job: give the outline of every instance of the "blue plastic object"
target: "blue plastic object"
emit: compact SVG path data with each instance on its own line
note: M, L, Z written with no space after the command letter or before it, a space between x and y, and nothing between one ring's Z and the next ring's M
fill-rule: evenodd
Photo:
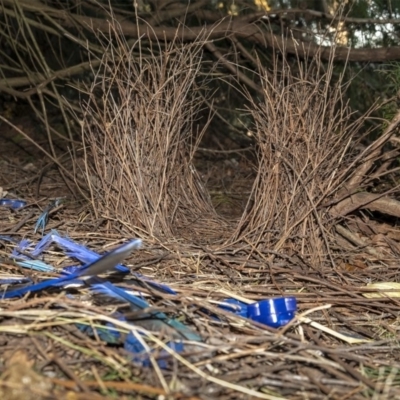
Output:
M62 203L63 199L64 198L57 198L51 202L43 211L39 217L35 225L34 230L35 234L38 230L42 230L42 236L44 232L44 230L48 221L50 211L57 207Z
M27 202L22 200L11 199L3 198L4 199L0 199L0 206L8 207L14 209L18 209L26 206Z
M124 346L125 350L132 354L131 360L135 363L141 365L145 367L150 367L151 365L148 353L141 343L133 333L129 333L125 341ZM168 364L166 358L170 357L169 353L164 350L162 350L159 355L160 357L157 361L159 367L163 369L167 368ZM179 341L171 341L167 343L167 346L173 350L178 353L182 353L184 350L184 344Z
M139 239L134 239L122 245L116 249L99 258L95 261L76 269L73 274L65 275L58 278L42 281L36 284L28 285L22 287L7 291L0 296L4 299L15 297L20 297L29 292L35 292L53 287L63 286L76 281L76 278L85 279L107 272L115 268L119 264L134 250L140 248L142 241Z
M89 325L79 323L75 325L81 330L81 331L89 336L93 336L97 335L100 339L109 344L118 344L121 339L121 334L118 329L116 329L115 325L108 321L106 324L100 327L95 327L94 329ZM122 314L118 313L113 313L113 317L121 321L127 322L125 318Z
M295 297L280 297L282 298L268 299L248 305L248 318L258 322L275 328L283 326L289 323L294 317L297 307L297 301Z
M151 310L150 305L145 300L133 295L109 282L105 282L98 284L93 284L91 287L93 292L103 294L129 303L131 307L132 311L140 310L147 310L140 314L139 317L134 323L150 330L168 332L174 337L191 341L202 341L202 338L196 333L176 319L169 318L163 312Z
M251 304L247 304L234 299L228 299L224 300L220 307L235 314L255 321L271 327L276 328L286 325L293 319L297 310L297 301L295 297L279 297L281 298L268 299L262 300Z
M219 307L225 310L233 313L239 316L246 318L248 317L248 304L245 303L235 299L229 298L230 299L225 299L222 304L219 305Z

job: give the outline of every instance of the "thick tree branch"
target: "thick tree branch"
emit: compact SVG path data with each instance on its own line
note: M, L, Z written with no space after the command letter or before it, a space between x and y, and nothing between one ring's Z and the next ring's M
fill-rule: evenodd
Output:
M290 38L284 38L262 30L262 28L253 23L248 22L249 17L244 18L228 19L216 23L209 27L192 27L188 28L181 26L177 28L173 27L151 27L143 25L139 25L126 21L119 21L122 32L125 36L133 38L146 37L150 39L165 40L171 41L178 37L184 41L192 41L202 35L211 40L222 39L232 35L256 42L267 47L272 47L291 54L298 54L302 57L313 57L320 52L322 58L328 60L331 55L332 48L311 43L303 43ZM375 62L379 62L400 59L400 46L394 47L366 49L350 49L346 47L336 47L335 52L335 59L344 61ZM104 32L108 32L109 28L109 23L108 21L80 16L74 16L75 20L87 28L90 28ZM71 21L65 20L62 22L69 25Z
M119 25L122 33L127 37L133 38L146 37L150 39L171 41L178 38L184 41L194 41L200 36L206 37L210 40L222 39L234 35L238 38L242 38L259 44L266 47L272 47L291 54L297 54L301 57L313 57L320 52L322 58L327 60L330 58L332 49L312 43L306 43L290 38L284 38L266 31L263 27L255 24L268 14L263 12L236 18L226 18L209 26L185 27L153 27L143 24L137 24L121 18L115 18ZM110 21L101 19L69 14L61 10L45 5L37 0L19 0L20 6L27 11L48 14L57 19L62 26L76 28L77 23L86 29L108 33ZM345 47L335 47L335 59L344 61L375 62L382 62L400 59L400 46L395 46L384 48L352 49ZM15 0L2 0L3 6L7 5L12 6ZM0 8L0 13L4 12Z
M400 218L400 202L392 198L378 194L374 194L366 192L362 192L360 193L356 193L340 203L334 210L335 211L330 213L335 216L344 216L359 209L367 209L371 211L376 211L389 215Z
M347 17L340 15L332 15L328 13L314 10L306 9L281 9L277 10L272 10L264 14L272 17L273 15L288 16L293 17L297 14L307 15L326 19L330 21L339 22L359 24L375 24L379 25L392 24L400 24L400 19L391 18L387 19L373 18L361 18Z

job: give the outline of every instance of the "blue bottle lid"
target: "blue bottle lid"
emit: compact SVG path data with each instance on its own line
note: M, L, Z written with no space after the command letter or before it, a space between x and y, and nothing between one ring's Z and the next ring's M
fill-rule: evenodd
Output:
M295 297L280 297L282 298L268 299L253 303L248 305L248 318L258 322L275 328L283 326L290 322L294 317L297 307L297 301Z
M248 304L232 298L224 300L220 307L239 316L251 319L255 321L275 328L283 326L290 322L294 317L295 313L297 310L297 301L295 297L279 297L281 298L267 299L254 303Z

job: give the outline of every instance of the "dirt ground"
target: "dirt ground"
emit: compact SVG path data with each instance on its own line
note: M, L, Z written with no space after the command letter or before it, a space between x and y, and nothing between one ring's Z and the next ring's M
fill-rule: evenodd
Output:
M264 255L243 253L240 249L224 248L209 250L194 246L192 251L168 253L162 246L151 244L128 265L139 266L142 274L178 289L179 296L149 294L155 306L174 316L206 338L200 353L191 347L183 358L175 354L168 369L160 369L155 362L150 368L130 364L126 359L126 351L117 344L108 345L97 337L89 337L76 328L77 322L90 320L89 325L112 317L109 304L88 302L88 292L76 293L69 297L57 292L44 296L34 296L4 301L0 313L0 398L11 400L24 399L224 399L400 399L399 306L397 298L366 298L362 289L370 281L389 280L398 273L398 265L386 267L366 261L357 265L344 264L336 271L312 271L299 260L291 257L271 263ZM0 187L6 197L23 198L29 205L22 211L0 210L0 234L28 238L37 243L42 233L33 234L33 227L41 211L52 199L64 196L69 200L51 215L46 230L55 229L99 252L123 239L117 233L103 232L90 217L88 206L78 193L73 195L52 164L47 162L34 145L3 124L0 128ZM215 207L226 220L233 221L240 217L246 207L254 177L254 160L251 151L225 152L234 143L212 144L206 138L200 147L195 164L209 191ZM270 297L296 295L302 319L280 330L243 322L216 308L212 302L235 294L256 301ZM13 123L46 148L46 139L34 119L27 114L18 116ZM12 248L5 244L0 253L2 274L28 274L8 259ZM58 268L67 264L67 258L58 250L51 250L44 259ZM163 333L150 344L159 356ZM36 279L44 275L31 271L32 276Z

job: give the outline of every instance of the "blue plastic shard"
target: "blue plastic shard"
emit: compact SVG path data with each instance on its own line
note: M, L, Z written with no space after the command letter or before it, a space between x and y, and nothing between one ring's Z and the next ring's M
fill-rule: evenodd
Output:
M135 363L140 365L144 367L150 367L151 363L149 355L142 343L139 340L133 333L129 333L126 338L124 345L125 350L132 354L131 360ZM171 357L169 353L164 350L162 350L159 354L157 361L157 363L161 369L166 369L168 365L167 358ZM178 353L182 353L184 350L184 343L172 341L167 343L167 346L173 350Z
M142 244L142 240L138 239L134 239L127 243L122 245L114 250L106 254L100 258L88 265L82 267L75 273L79 276L97 276L114 268L122 262L132 251L140 248Z
M57 198L51 202L43 211L39 217L38 220L35 225L34 229L34 233L41 229L42 231L42 235L43 235L45 227L46 227L48 220L50 211L60 205L63 199L64 198Z
M49 248L53 240L53 232L55 232L54 230L43 237L42 238L37 244L31 252L32 257L38 257L44 251L48 248Z
M87 278L101 274L111 270L125 258L134 250L139 248L142 243L140 239L134 239L127 243L108 253L89 265L85 265L77 270L75 273L53 279L43 281L39 283L31 285L27 285L6 292L0 297L5 298L20 297L29 292L35 292L53 287L63 286L65 284L70 283L78 278Z
M100 327L95 327L93 330L93 327L89 325L85 324L75 324L81 331L89 336L93 336L97 335L101 340L109 344L116 344L121 343L121 332L111 322L107 322L107 323ZM126 321L125 317L119 313L114 313L113 317L121 321Z
M133 273L133 277L134 275L139 281L143 281L146 284L160 291L164 292L168 294L177 295L177 292L168 286L167 285L155 282L139 273Z
M8 207L14 209L18 209L26 206L26 201L22 200L18 200L14 199L2 198L4 199L0 199L0 206Z
M14 251L18 254L20 254L20 252L27 251L32 244L32 243L30 240L26 239L22 239L14 249L13 253L12 253L13 255Z
M138 310L145 310L144 313L138 313L138 317L134 319L134 323L152 331L164 331L168 332L174 336L182 338L191 341L202 341L201 337L179 321L170 318L162 312L158 311L151 311L149 304L144 300L125 291L125 290L114 285L109 282L106 282L92 285L92 290L97 293L101 293L109 296L129 303L133 311Z
M72 258L76 258L83 263L92 263L102 257L97 253L69 239L60 236L57 232L53 231L51 235L51 241L56 243L66 251L66 255ZM120 272L126 273L130 272L129 268L122 265L116 265L116 269Z
M19 261L15 260L16 264L17 264L21 267L24 268L41 272L45 272L49 273L54 272L56 271L54 267L43 262L39 260L31 260Z
M20 267L41 272L54 272L57 270L52 266L47 264L40 260L36 260L29 256L28 249L33 245L30 241L26 239L22 239L14 249L11 253L10 258L14 260Z
M6 235L0 235L0 240L6 241L9 242L16 243L17 241L18 240L10 236Z
M20 278L8 278L0 279L0 285L9 285L20 284L24 283L31 282L31 279L22 277Z

